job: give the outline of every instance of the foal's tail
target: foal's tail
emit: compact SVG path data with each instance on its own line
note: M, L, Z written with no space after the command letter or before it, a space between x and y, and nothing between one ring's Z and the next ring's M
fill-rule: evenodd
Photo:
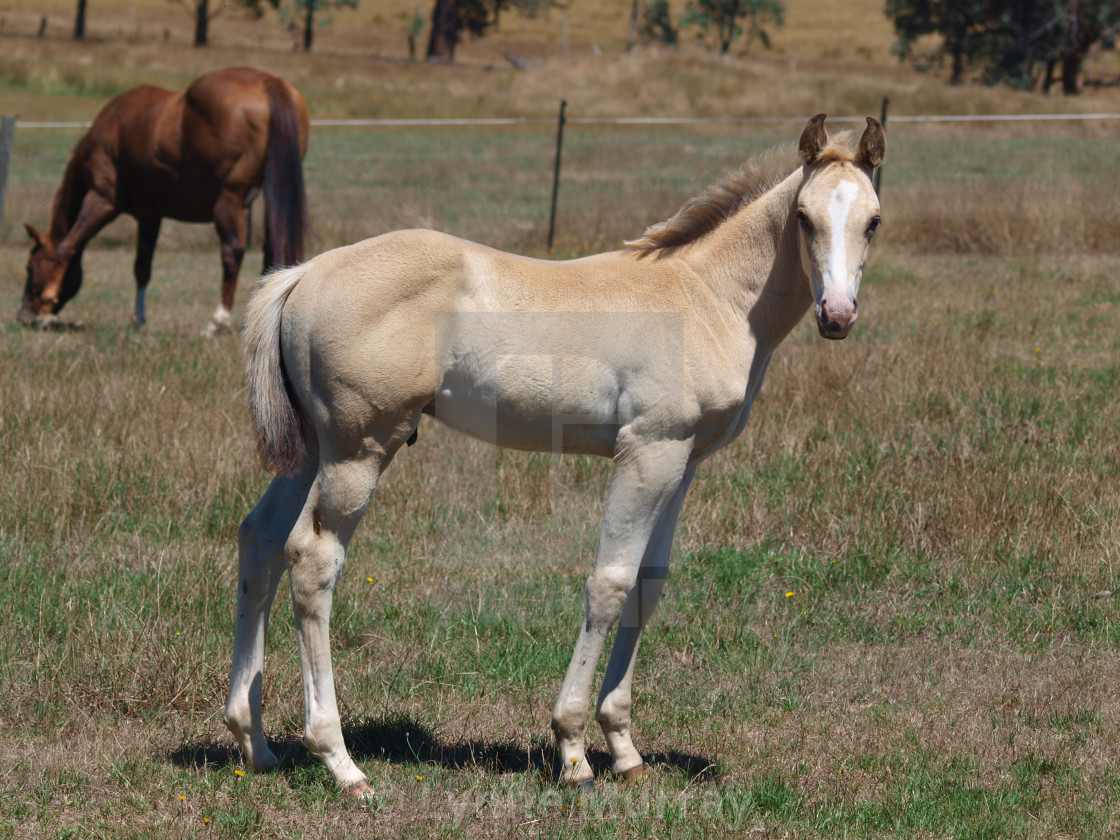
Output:
M275 271L262 277L255 293L249 302L244 323L244 338L250 414L257 436L259 453L264 467L278 475L292 474L300 468L305 452L305 446L299 413L293 399L284 369L281 351L281 323L284 306L290 294L307 270L306 265Z
M306 195L303 175L300 136L301 115L298 103L283 80L276 77L269 77L264 80L270 111L268 136L263 178L263 190L265 201L265 271L282 266L294 265L303 259L303 242L308 224Z

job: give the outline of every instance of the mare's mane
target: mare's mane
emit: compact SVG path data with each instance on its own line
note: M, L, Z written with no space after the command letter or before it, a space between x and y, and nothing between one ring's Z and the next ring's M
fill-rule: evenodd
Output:
M797 169L800 163L796 146L789 144L773 148L751 159L738 170L727 175L689 200L670 219L649 226L641 238L623 243L626 249L637 252L639 256L675 248L695 241L716 228L741 209L755 201L782 182ZM854 156L849 147L850 132L845 131L835 134L813 162L818 163L853 160Z

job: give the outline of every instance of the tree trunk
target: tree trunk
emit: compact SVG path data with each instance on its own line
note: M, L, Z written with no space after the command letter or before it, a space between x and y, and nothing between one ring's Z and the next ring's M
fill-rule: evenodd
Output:
M194 42L194 47L203 47L208 45L208 25L209 15L208 10L209 0L196 0L196 12Z
M456 0L436 0L432 15L431 32L426 57L427 61L451 63L454 61L454 51L458 38L459 21Z
M1062 57L1062 87L1063 93L1070 95L1077 95L1080 91L1078 81L1082 65L1083 58L1083 54L1079 53L1071 53Z
M1044 95L1049 93L1053 82L1054 76L1055 61L1052 59L1046 61L1041 86L1041 90Z
M626 52L631 51L635 45L642 2L642 0L632 0L632 4L629 27L626 44Z
M305 12L305 17L303 35L303 51L310 52L312 47L314 28L314 4L313 0L308 0Z
M87 0L78 0L77 5L74 33L74 40L83 40L85 36L86 13L87 5Z

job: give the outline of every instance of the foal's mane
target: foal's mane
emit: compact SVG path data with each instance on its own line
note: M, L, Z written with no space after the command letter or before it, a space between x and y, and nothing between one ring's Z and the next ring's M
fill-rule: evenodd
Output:
M693 242L716 228L738 211L758 199L786 179L800 164L796 145L788 144L773 148L751 159L738 170L730 173L689 200L670 219L649 226L641 238L623 243L624 247L641 256L678 247ZM849 146L850 131L842 131L830 138L813 163L823 163L854 160L854 155Z

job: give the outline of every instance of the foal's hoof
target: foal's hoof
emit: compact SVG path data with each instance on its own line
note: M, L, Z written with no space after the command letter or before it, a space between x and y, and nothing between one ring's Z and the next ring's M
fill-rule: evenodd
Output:
M367 780L363 779L351 785L346 791L349 796L358 800L364 800L367 796L372 796L375 792Z
M584 792L589 792L595 789L595 781L594 777L582 779L576 779L569 777L558 779L557 783L559 787L578 790Z
M627 784L631 784L641 781L645 775L644 764L640 764L636 766L622 771L618 771L613 774Z

